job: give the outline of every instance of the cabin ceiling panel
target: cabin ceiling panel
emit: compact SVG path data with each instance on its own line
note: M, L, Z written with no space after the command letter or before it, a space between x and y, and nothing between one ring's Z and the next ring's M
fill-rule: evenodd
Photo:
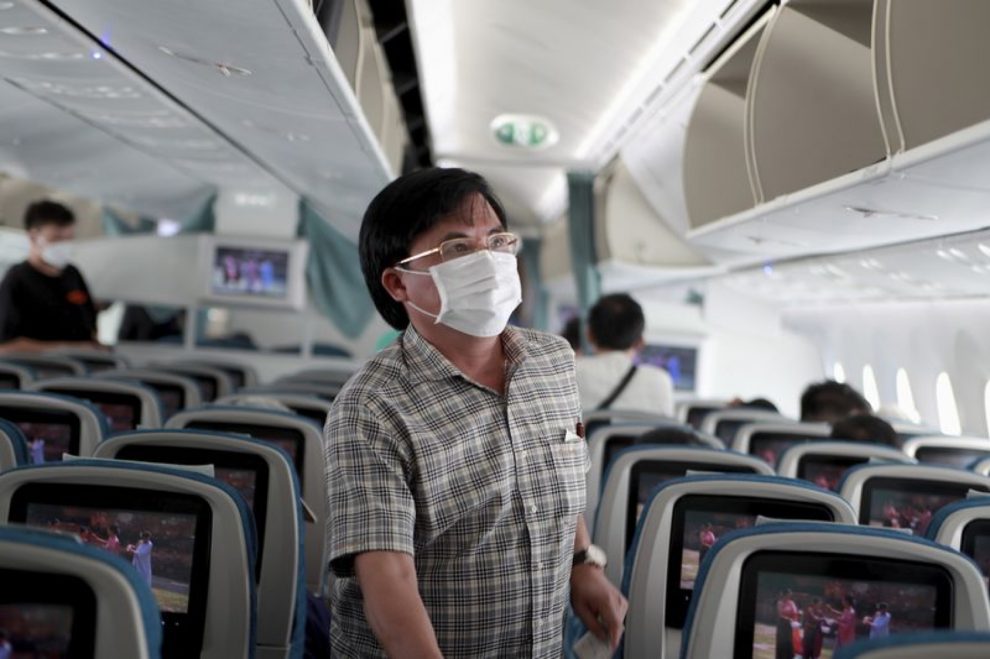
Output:
M0 145L4 154L3 166L17 176L156 217L183 217L195 211L214 188L235 184L278 186L278 182L236 146L118 60L103 45L41 3L23 0L0 3Z
M242 0L228 3L175 0L167 3L129 0L90 0L83 4L66 0L55 3L90 33L105 41L108 46L299 194L312 199L322 207L334 209L363 207L391 176L390 169L372 135L308 3L303 0ZM360 215L327 218L350 234L356 235ZM361 203L341 202L341 197L356 197Z
M546 0L534 3L523 0L407 0L432 138L436 157L459 161L488 175L487 163L521 167L519 171L498 177L497 192L530 207L523 215L537 222L547 189L528 189L526 163L545 166L559 174L569 169L593 169L602 164L603 145L655 98L667 75L678 68L691 49L706 38L718 39L733 26L718 23L727 6L734 4L740 16L757 3L751 0L733 3L729 0L622 0L607 3ZM554 124L561 136L556 144L535 152L525 152L497 143L491 129L492 120L503 113L524 113L544 117ZM689 68L701 64L697 53Z

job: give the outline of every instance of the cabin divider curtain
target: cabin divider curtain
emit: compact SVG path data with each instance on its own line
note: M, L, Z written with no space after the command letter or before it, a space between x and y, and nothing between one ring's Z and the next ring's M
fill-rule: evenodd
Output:
M600 276L596 266L597 260L595 245L595 174L588 172L568 172L569 209L568 214L569 239L572 269L577 289L579 307L583 325L591 307L601 295ZM586 332L582 331L582 341L586 341ZM589 346L584 345L584 350L588 350Z
M533 328L544 331L549 330L549 296L543 284L540 255L542 240L534 238L524 238L521 255L529 286L528 294L534 297L530 302L532 313L530 320Z
M328 222L303 199L300 204L297 236L307 240L309 247L306 275L309 295L318 311L325 316L348 338L355 339L361 335L375 314L375 307L367 290L360 266L357 246Z
M157 230L158 222L152 218L141 217L135 226L121 218L112 208L104 206L102 214L102 224L105 235L113 237L153 233ZM211 194L195 212L185 219L177 220L179 227L178 234L204 233L210 233L214 231L216 219L214 211L215 194Z

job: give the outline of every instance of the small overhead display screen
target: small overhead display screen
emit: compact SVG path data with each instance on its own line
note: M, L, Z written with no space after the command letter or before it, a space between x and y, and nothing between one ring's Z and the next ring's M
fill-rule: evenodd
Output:
M638 363L653 365L663 369L671 376L676 390L681 391L694 391L696 387L696 370L698 351L697 347L674 346L658 344L648 344L639 352Z
M272 250L251 249L218 245L214 253L213 268L212 291L215 295L232 296L240 296L284 299L288 293L288 269L290 258L289 250Z

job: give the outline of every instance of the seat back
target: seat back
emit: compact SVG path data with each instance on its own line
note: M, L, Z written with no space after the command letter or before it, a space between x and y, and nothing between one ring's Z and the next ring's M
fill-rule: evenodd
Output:
M216 400L216 405L248 405L253 398L260 396L280 403L293 412L317 423L322 427L326 420L331 404L328 400L315 396L296 393L272 391L271 392L239 393Z
M292 393L309 396L314 396L332 402L341 389L342 385L334 383L296 381L279 379L272 383L244 388L239 393L245 393L265 395L271 392Z
M803 654L803 630L807 630L811 640L822 639L826 648L851 643L861 625L874 625L896 634L898 629L948 629L982 631L990 630L990 602L980 574L971 561L957 552L927 540L887 530L825 523L792 522L767 524L729 534L712 548L698 576L683 635L682 657L756 656L756 649L771 656ZM889 615L882 615L883 603Z
M314 593L323 592L327 573L325 541L323 531L326 519L325 472L325 457L323 449L322 429L309 420L294 414L270 410L240 407L221 407L217 406L184 411L167 420L166 428L208 430L247 435L259 440L272 442L282 447L292 456L300 482L304 500L315 518L311 532L305 534L307 587Z
M736 435L740 429L747 424L763 422L768 423L788 423L788 419L777 413L766 410L743 408L727 408L720 410L714 411L706 415L701 425L700 431L705 434L717 437L728 446L733 446Z
M151 590L132 567L121 559L62 534L15 526L0 526L0 573L4 587L0 595L0 630L4 631L11 646L29 652L43 648L52 653L43 656L93 657L127 657L135 659L156 659L160 657L162 633L158 607ZM12 656L36 656L16 654Z
M819 423L781 422L761 422L743 424L739 429L731 446L734 450L758 456L773 466L777 466L780 455L790 447L807 442L827 440L830 434L830 428L827 424Z
M24 433L29 449L28 457L30 463L61 461L63 453L84 456L91 455L96 446L109 432L106 418L101 411L88 401L46 392L24 392L2 391L0 395L0 418L10 421Z
M5 362L29 368L33 371L35 381L59 377L83 376L87 375L88 370L82 362L71 357L51 354L27 353L9 353L3 356Z
M250 505L258 534L258 622L256 638L259 654L266 657L288 657L292 648L302 648L306 611L302 515L298 480L290 457L279 447L260 441L221 433L181 430L159 430L119 434L98 445L94 457L171 464L195 465L212 464L217 478L238 490Z
M35 377L34 370L27 366L10 362L0 361L0 390L4 390L11 389L15 390L22 389L27 385L34 381Z
M639 515L652 490L663 482L684 476L689 471L750 473L773 475L772 469L759 459L737 453L707 448L687 448L663 446L634 446L619 453L608 469L595 520L594 533L595 543L605 549L609 559L605 572L614 585L620 585L626 552L631 543Z
M886 445L876 443L823 440L796 444L787 449L780 455L776 472L783 477L803 479L830 490L837 491L840 482L846 470L852 467L876 461L913 464L917 462L897 449Z
M840 485L840 494L857 510L860 523L865 525L909 529L916 535L924 536L934 516L945 505L965 498L971 489L990 493L990 478L964 470L926 465L886 464L872 465L868 464L848 469Z
M968 498L945 506L934 515L927 532L927 538L960 551L971 558L977 565L986 580L990 577L990 497L971 492Z
M335 368L331 367L310 369L306 369L292 373L277 379L276 382L302 382L330 384L342 387L360 367L359 363Z
M154 390L138 383L82 377L55 378L38 382L29 386L29 390L59 394L87 400L98 408L107 418L111 432L120 432L133 430L139 428L157 428L161 426L162 418L161 404Z
M129 360L122 355L99 350L87 350L66 349L60 350L52 354L68 357L82 363L86 368L89 373L93 374L107 370L127 368L130 366Z
M899 635L882 638L859 641L850 646L836 650L835 659L929 659L936 657L947 659L984 659L990 655L990 632L972 632L942 631Z
M706 399L697 399L678 403L675 410L675 415L678 420L699 430L700 430L705 417L709 414L726 408L728 401L724 400Z
M976 461L968 467L970 470L976 473L986 476L990 475L990 456Z
M239 361L225 360L211 357L206 359L188 360L179 360L172 363L179 365L206 366L218 369L227 374L231 381L232 389L231 393L245 387L256 386L259 381L258 374L255 368Z
M984 458L990 457L990 439L969 437L925 436L917 436L904 440L902 447L903 452L924 464L932 464L962 468L967 468L975 462Z
M680 647L680 631L683 626L691 593L700 565L718 538L733 530L752 527L759 516L776 518L830 521L855 525L856 514L844 499L801 482L777 477L749 475L712 475L687 477L666 482L655 491L647 504L626 560L622 588L629 601L624 647L628 657L675 657Z
M218 398L234 393L234 387L230 376L221 369L211 366L183 363L156 363L150 364L147 368L153 370L186 376L194 380L199 388L201 400L205 403L210 403Z
M717 449L724 449L724 445L715 438L706 436L696 431L690 426L677 424L667 421L666 423L651 425L629 422L601 426L587 435L590 467L586 475L586 517L590 528L594 527L594 518L604 481L604 474L608 466L619 452L631 446L648 444L659 445L699 446ZM670 434L678 439L685 435L690 435L693 440L689 444L682 441L642 441L642 436L653 431L667 429L674 431Z
M199 473L161 466L104 460L82 460L21 468L0 474L0 523L19 522L31 526L78 533L87 544L127 557L154 592L162 613L164 634L163 653L165 657L198 657L202 659L239 659L253 656L255 613L254 565L255 544L253 520L243 498L230 486Z
M23 432L13 423L0 419L0 472L15 468L29 463L28 446Z
M200 407L202 403L200 388L195 380L187 376L148 369L122 369L101 372L95 376L96 378L139 383L155 391L161 404L162 412L162 423L178 411Z
M658 414L635 410L593 410L584 414L582 420L585 430L585 436L589 438L601 429L616 425L635 425L649 427L674 423L674 419Z

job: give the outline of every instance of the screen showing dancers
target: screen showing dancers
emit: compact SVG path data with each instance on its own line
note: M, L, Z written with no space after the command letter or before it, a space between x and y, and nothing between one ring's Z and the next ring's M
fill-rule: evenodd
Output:
M222 247L215 249L212 277L212 290L213 294L282 299L287 296L289 252L284 250L270 250Z

